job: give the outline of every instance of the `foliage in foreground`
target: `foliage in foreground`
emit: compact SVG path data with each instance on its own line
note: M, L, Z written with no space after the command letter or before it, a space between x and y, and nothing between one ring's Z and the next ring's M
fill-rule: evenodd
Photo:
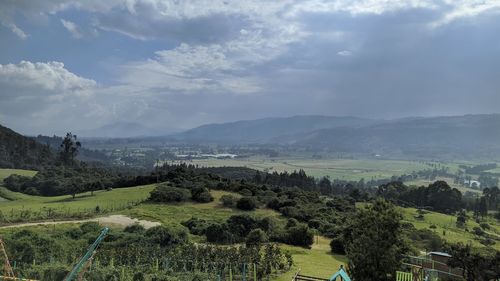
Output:
M234 275L242 275L244 265L248 275L254 264L259 279L272 274L288 270L292 263L291 256L273 244L254 244L250 247L240 246L225 246L194 244L189 242L187 234L183 229L156 227L146 230L137 224L121 230L112 229L99 248L91 269L87 276L93 280L215 280L217 275L223 276L229 274L229 267ZM43 227L32 230L5 230L3 235L11 261L16 263L16 275L43 280L61 280L99 234L100 226L95 222L83 224L79 227L60 226L56 229L51 227Z

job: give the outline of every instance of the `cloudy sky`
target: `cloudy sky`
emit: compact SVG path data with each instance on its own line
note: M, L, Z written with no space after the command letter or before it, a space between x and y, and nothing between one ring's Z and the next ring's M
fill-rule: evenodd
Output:
M1 0L0 5L0 123L24 133L31 134L83 130L120 122L134 122L167 131L173 128L188 128L206 123L302 114L347 115L378 118L500 112L500 0L412 0L404 1L382 0L306 0L302 1L214 0L90 0L82 1L60 0Z

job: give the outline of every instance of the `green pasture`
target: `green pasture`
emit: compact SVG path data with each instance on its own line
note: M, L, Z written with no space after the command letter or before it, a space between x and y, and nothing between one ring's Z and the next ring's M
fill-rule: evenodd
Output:
M242 214L251 214L260 217L272 216L277 217L281 216L280 214L270 209L258 209L252 212L243 211L236 209L223 207L219 200L222 195L229 194L238 197L241 195L223 191L216 191L212 190L211 193L214 197L214 201L209 203L203 203L189 202L162 204L160 203L144 203L122 211L120 213L131 217L153 221L161 222L164 225L175 226L179 226L181 222L188 220L193 217L215 222L221 222L233 215Z
M473 231L473 227L479 227L478 223L472 219L472 213L468 213L468 217L465 228L460 228L456 226L456 216L448 215L430 211L424 214L424 219L422 220L416 218L417 214L417 209L413 208L403 208L399 207L398 209L402 212L404 222L411 222L417 229L428 229L432 230L442 238L449 242L455 243L460 242L472 245L478 247L486 247L480 243ZM491 229L485 231L488 233L496 236L500 238L500 226L497 221L491 218L486 218L485 221L490 225ZM496 244L492 246L495 250L500 250L500 243L497 242ZM435 228L431 228L431 226L435 226Z
M332 179L353 180L357 181L363 178L365 180L389 178L391 177L431 168L431 167L419 161L399 160L371 159L358 159L354 160L342 159L322 159L300 158L278 158L250 157L248 158L224 159L197 159L189 161L177 161L176 163L184 162L207 167L234 166L253 168L258 170L272 172L281 172L285 171L292 172L295 170L303 169L309 175L319 178L324 176L328 176ZM450 171L455 170L458 166L454 164L440 164L450 168Z
M315 242L310 249L308 249L286 245L282 245L282 248L290 252L292 255L294 261L294 265L290 271L278 276L272 280L279 281L288 281L292 279L293 275L299 271L301 274L311 276L327 279L337 271L341 265L347 265L347 260L345 256L332 254L330 250L330 240L324 237L319 236L315 238Z
M27 170L13 169L0 169L0 186L2 183L3 179L13 174L32 177L33 176L38 172L36 171Z

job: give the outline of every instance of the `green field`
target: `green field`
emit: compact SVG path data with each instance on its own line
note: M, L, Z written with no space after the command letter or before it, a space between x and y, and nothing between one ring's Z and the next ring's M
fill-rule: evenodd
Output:
M3 179L13 174L32 177L33 176L38 172L34 171L26 170L14 169L0 169L0 186L2 183Z
M460 228L456 226L456 216L447 215L442 213L430 212L426 213L423 220L416 219L417 211L415 208L399 208L403 216L403 220L411 223L418 229L431 229L442 238L449 242L461 242L467 244L471 244L477 247L485 247L476 238L472 231L474 227L479 227L479 224L472 219L472 214L468 213L469 218L466 223L467 230L464 228ZM500 238L500 226L497 221L489 217L486 222L490 225L491 229L486 231L490 234ZM493 248L500 251L500 244L496 243ZM430 228L432 225L436 227L435 229Z
M235 166L246 167L269 172L281 172L285 171L292 172L295 170L303 169L309 175L319 178L324 176L328 176L332 179L353 180L357 181L363 178L365 180L390 178L392 176L397 175L408 174L412 172L432 168L424 163L416 161L398 160L370 159L347 160L345 159L322 159L300 158L276 158L251 157L247 158L227 159L203 159L188 161L177 161L176 163L182 162L196 164L207 167L230 166ZM451 172L458 166L453 164L447 164Z

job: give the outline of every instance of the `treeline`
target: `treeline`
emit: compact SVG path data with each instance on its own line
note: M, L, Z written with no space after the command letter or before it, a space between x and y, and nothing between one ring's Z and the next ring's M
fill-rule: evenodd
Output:
M463 169L466 174L479 174L485 171L498 168L496 163L490 163L488 164L482 164L471 166L463 165L459 165L459 168Z
M33 195L51 196L66 195L70 195L74 196L79 193L86 192L91 192L104 189L109 189L117 187L123 187L124 177L135 177L142 173L142 171L124 167L109 167L81 162L77 164L69 166L61 165L52 165L41 168L35 176L31 177L23 176L14 174L4 179L4 186L8 189L12 191Z
M376 194L399 205L430 209L438 212L450 214L454 213L462 209L464 205L461 192L455 188L451 188L445 181L437 181L427 186L415 187L409 187L399 181L379 186Z

